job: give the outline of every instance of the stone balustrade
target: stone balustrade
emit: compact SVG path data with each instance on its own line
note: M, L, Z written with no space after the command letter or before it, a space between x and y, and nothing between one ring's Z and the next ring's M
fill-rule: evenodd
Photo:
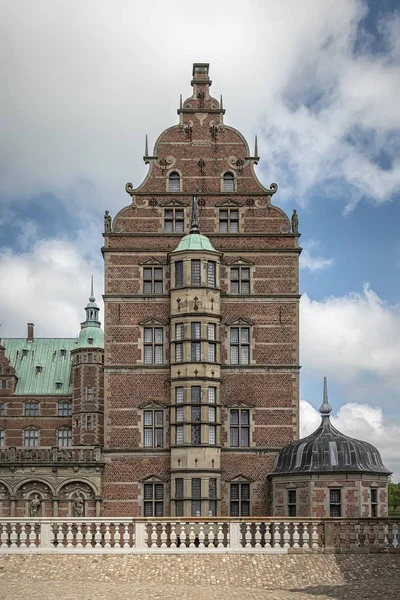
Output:
M18 447L0 448L0 464L53 464L84 463L82 464L94 463L98 464L103 462L102 452L100 447L92 447L88 446L80 447L42 447L34 448Z
M229 518L180 520L161 519L103 518L43 518L32 519L14 519L0 518L0 554L27 553L180 553L188 552L207 553L213 552L234 553L343 552L399 552L399 522L394 519L310 519L286 520L273 518L243 521Z

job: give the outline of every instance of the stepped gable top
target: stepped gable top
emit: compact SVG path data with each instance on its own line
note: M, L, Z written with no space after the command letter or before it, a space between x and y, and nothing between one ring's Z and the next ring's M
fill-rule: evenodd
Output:
M292 443L282 449L276 459L275 467L271 475L295 475L305 473L344 472L352 473L360 472L389 475L391 472L384 466L379 452L372 444L346 436L333 427L330 421L330 415L332 408L328 402L327 387L327 381L325 376L324 381L324 395L323 402L320 408L321 423L317 430L309 436Z

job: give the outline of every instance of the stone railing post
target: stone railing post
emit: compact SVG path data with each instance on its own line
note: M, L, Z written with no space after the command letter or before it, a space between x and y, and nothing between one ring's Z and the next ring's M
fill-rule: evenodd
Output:
M46 519L40 521L40 548L47 549L53 548L51 521Z
M135 548L138 549L145 549L147 548L146 539L147 532L146 531L146 523L144 522L135 522Z
M241 549L242 547L241 540L240 523L238 522L230 522L229 525L229 548L232 549Z
M334 549L334 522L325 520L323 523L324 527L324 550L333 551Z

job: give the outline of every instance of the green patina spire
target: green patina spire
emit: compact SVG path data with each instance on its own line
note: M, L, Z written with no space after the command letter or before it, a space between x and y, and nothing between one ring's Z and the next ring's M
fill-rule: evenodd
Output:
M182 238L178 246L173 252L188 251L207 251L216 252L209 239L205 236L200 234L197 196L192 196L192 209L190 233Z
M93 275L91 278L91 292L87 306L85 307L86 315L86 320L81 323L81 330L79 335L77 347L84 347L89 346L100 347L104 347L104 334L101 328L101 324L99 320L99 308L95 301L93 282Z

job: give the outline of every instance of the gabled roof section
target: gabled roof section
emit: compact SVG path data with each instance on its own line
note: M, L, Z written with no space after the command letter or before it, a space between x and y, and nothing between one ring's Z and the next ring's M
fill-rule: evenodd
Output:
M78 342L77 338L36 338L28 343L25 338L6 338L1 341L5 347L5 354L14 368L18 379L15 390L15 395L60 395L71 394L70 376L71 366L71 350L75 349ZM41 372L37 372L36 366L42 366ZM61 382L61 388L56 388L56 382Z

